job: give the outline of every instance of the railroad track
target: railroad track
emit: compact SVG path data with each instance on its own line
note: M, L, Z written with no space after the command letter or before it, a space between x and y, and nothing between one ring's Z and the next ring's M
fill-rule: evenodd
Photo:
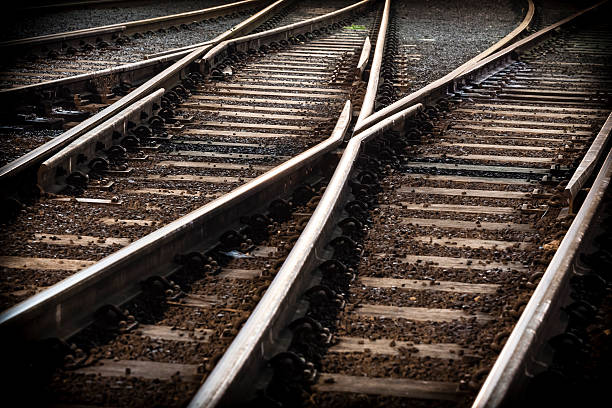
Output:
M315 406L385 406L417 403L421 406L470 406L572 220L561 211L568 168L575 168L610 112L609 72L610 64L608 25L594 25L568 31L521 56L520 60L459 93L460 99L431 108L406 126L407 140L390 133L368 144L363 153L372 163L362 156L352 187L354 201L345 208L360 224L370 225L364 237L359 228L346 229L345 246L332 259L354 274L354 280L322 268L321 293L306 315L334 332L336 340L330 344L311 344L308 337L294 339L290 352L277 358L277 380L270 388L279 399L294 402L300 380L286 380L299 366L298 354L322 370L305 404ZM337 297L348 304L339 309Z
M183 49L185 44L207 44L214 43L216 39L270 2L250 2L214 8L116 25L29 39L18 40L0 44L0 48L20 47L12 52L17 53L12 60L7 59L0 68L0 88L16 88L56 79L92 73L112 68L116 69L163 54L171 54L174 50ZM285 2L266 20L254 32L264 31L280 25L286 25L328 13L351 3L349 0L326 5L303 5L291 2ZM126 85L114 84L108 91L114 90L121 94L127 93ZM59 45L51 42L53 38L47 37L57 37L61 39ZM65 40L74 36L72 42Z
M469 405L505 342L571 221L561 214L563 183L568 167L574 169L610 112L608 85L609 53L596 45L611 41L601 35L608 28L598 26L576 33L568 32L537 51L504 69L468 91L443 114L433 110L421 119L426 127L414 126L408 131L415 146L405 149L393 171L379 177L380 191L364 199L376 202L370 216L372 224L365 238L357 240L361 254L334 258L355 270L357 277L350 285L324 279L322 283L343 294L349 305L335 317L337 341L320 360L321 376L314 387L313 406L392 405L415 399L433 400L428 406L440 406L444 400L460 400L459 406ZM311 318L329 323L329 311L312 310ZM365 152L382 161L374 152L382 150L380 143ZM360 182L371 185L373 176L364 173ZM375 172L376 167L365 167L363 171ZM560 66L570 78L559 74ZM599 62L607 66L602 70L596 67ZM390 134L388 144L396 142Z
M77 78L88 78L90 90L83 89L71 91L61 85L49 92L54 93L51 98L38 95L19 104L12 100L4 115L2 126L3 132L8 135L7 146L3 155L3 165L78 124L117 101L140 84L156 74L190 51L179 52L158 67L149 70L146 76L129 82L115 78L116 73L142 64L153 52L172 49L186 42L193 44L200 42L209 46L240 33L245 16L251 16L256 10L252 8L256 3L248 2L240 6L226 7L233 15L215 17L219 12L215 8L201 12L202 16L211 16L210 21L202 22L197 21L189 25L165 27L162 23L168 20L172 22L183 21L180 17L166 18L161 22L140 21L134 23L135 27L149 32L135 31L132 37L124 35L113 39L118 44L111 46L100 36L96 48L87 42L80 51L64 49L62 55L46 59L39 64L24 59L16 64L26 66L26 71L18 67L16 75L21 79L13 84L35 84L42 78L59 78L58 83L74 81L74 75L80 74ZM299 21L330 11L326 9L301 6L289 2L279 10L272 8L267 15L247 20L262 21L253 27L255 32L264 31L278 25L282 18ZM30 92L34 92L38 85L42 89L53 83L41 83L25 88ZM162 27L154 34L150 29L152 25ZM85 33L96 32L102 29L90 29ZM335 3L334 6L349 3L345 1ZM27 78L30 74L35 77L34 82Z
M20 217L2 232L3 242L12 242L0 264L11 271L7 280L21 287L20 296L3 305L7 307L62 279L133 241L217 198L324 140L330 134L349 94L365 34L364 30L341 29L295 45L272 44L280 48L246 58L232 69L234 73L227 79L194 85L190 91L182 85L167 92L157 91L149 103L158 105L158 110L149 109L145 119L136 118L130 133L112 136L117 130L125 128L116 124L105 130L104 151L84 154L83 149L69 149L46 161L39 172L39 186L49 192L64 195L43 198L27 210L33 217ZM69 251L55 261L58 246L68 245ZM43 285L30 286L25 282L36 282L38 274L46 275ZM14 292L7 286L2 292L10 297ZM99 246L101 250L94 256L91 245Z
M3 185L3 200L11 196L21 201L30 201L33 191L23 191L22 186L32 184L36 166L82 134L158 88L157 83L165 78L172 78L183 72L185 67L179 63L176 69L171 68L182 58L188 63L211 48L215 43L246 33L260 25L262 20L269 17L282 2L276 2L242 22L228 31L217 36L214 41L196 49L195 54L190 50L128 65L51 81L29 86L0 91L0 97L3 108L2 129L7 136L3 151L2 166L0 173ZM168 24L177 24L185 15L142 21L134 23L135 32L149 26L166 28ZM107 28L82 30L69 36L80 42L83 35L96 35ZM239 9L254 2L230 4L229 9ZM216 16L220 9L205 10L204 15ZM51 44L63 35L50 35ZM226 13L229 8L221 7L221 14ZM187 14L186 19L194 19L193 15ZM127 93L137 85L136 92ZM16 46L10 43L6 47ZM180 81L174 78L174 84Z
M117 70L113 69L45 83L39 85L4 92L1 97L5 106L3 130L6 134L3 140L3 166L0 171L0 179L3 185L3 206L8 206L7 213L14 206L5 199L29 202L38 194L30 188L34 181L37 168L43 161L85 133L140 99L157 90L161 85L174 87L191 74L192 62L202 60L215 44L226 44L228 40L255 30L276 25L283 16L308 16L328 10L318 6L314 11L304 6L292 6L291 2L278 1L207 43L200 44L169 55L129 65ZM274 31L279 36L278 40L285 39L283 29ZM322 18L305 20L313 22L313 27L318 25ZM92 91L91 86L92 81L102 87ZM350 3L345 1L339 1L331 5L338 6ZM116 94L106 92L115 87L120 87ZM296 28L296 34L302 33L301 28ZM130 88L135 91L124 95ZM355 7L348 7L348 13ZM296 24L290 26L302 27ZM253 46L258 49L259 44Z
M346 103L330 139L247 184L151 234L80 273L3 313L3 330L13 330L24 338L71 337L73 346L56 340L24 346L48 393L66 404L115 404L160 402L166 405L184 405L206 377L190 406L203 406L254 398L258 403L311 404L401 404L418 398L471 401L539 278L552 250L537 257L525 254L534 240L548 250L557 245L542 238L558 239L570 219L555 220L563 199L557 184L580 158L580 139L561 152L548 150L552 137L523 136L535 128L571 132L579 138L594 136L610 101L599 92L589 106L592 115L537 124L523 112L533 99L521 75L539 62L510 62L513 50L462 67L455 88L468 78L475 86L465 87L436 107L412 106L405 110L407 102L436 101L448 83L425 95L410 95L387 108L359 118L354 140L349 143L331 180L327 181L336 161L329 153L347 131L352 106ZM279 149L267 144L276 135L301 129L275 129L275 121L301 120L316 110L321 121L321 135L330 133L343 100L323 113L313 104L301 104L297 111L280 112L270 98L321 95L337 88L346 99L364 35L356 26L330 34L345 36L344 43L329 51L325 32L293 37L293 46L277 51L273 43L258 52L293 58L292 62L264 60L239 42L233 52L216 49L200 66L217 81L199 84L197 75L159 100L166 89L151 94L117 119L119 124L144 133L138 139L152 141L145 150L163 170L151 178L148 166L135 159L133 174L142 171L148 181L226 182L236 169L224 169L214 176L185 169L193 163L169 164L168 156L206 157L203 167L224 166L229 158L244 167L247 153L254 167L237 177L245 180L263 158L242 149ZM113 180L116 185L141 183L129 174L128 182L103 178L104 171L127 171L92 155L99 148L73 146L46 162L39 174L40 186L54 191L67 188L85 200L84 168L103 190ZM364 105L372 107L378 80L390 2L386 1ZM313 55L341 60L322 86L315 71L286 74L291 65L309 65ZM227 125L229 116L232 130L266 119L269 132L255 136L246 131L211 140L205 131ZM534 112L551 112L560 102L565 110L582 101L563 99L554 89L540 88L542 100ZM91 236L56 236L45 241L77 246L121 245L128 242L103 242ZM482 104L498 105L517 113L519 119L481 126L493 109ZM99 143L120 138L103 127L83 138ZM544 43L547 58L566 63L549 43ZM508 327L500 334L491 326L495 312ZM256 78L263 74L280 74L277 86ZM239 99L245 86L264 93ZM300 140L292 155L316 140ZM189 206L175 199L160 207ZM432 337L438 328L451 343ZM389 131L392 126L408 133L406 138ZM109 197L107 205L118 206L120 198ZM485 339L485 351L475 346L478 339ZM255 106L259 118L244 114ZM494 131L506 132L498 139L490 140ZM576 88L574 98L591 90ZM63 359L60 371L48 369ZM70 337L94 319L94 325ZM312 55L302 63L299 56L306 52ZM356 384L366 393L353 394ZM537 48L525 57L539 57ZM166 191L177 185L158 185ZM210 328L197 323L205 318Z
M32 252L25 247L13 249L27 257L2 256L3 267L18 267L24 275L7 277L5 283L28 276L44 285L56 283L147 234L260 175L311 147L305 158L324 148L328 150L342 141L353 111L348 100L366 30L344 27L348 21L326 28L266 45L212 70L213 81L202 82L197 74L171 90L160 89L135 104L109 124L91 132L90 148L81 140L43 163L38 182L48 191L71 192L76 198L49 196L25 210L50 221L25 245L43 245ZM79 386L64 388L64 381L84 384L91 380L87 368L94 360L81 358L84 352L105 364L111 376L116 368L140 378L143 372L157 373L140 384L138 400L142 405L159 400L168 405L182 405L198 389L199 379L209 371L257 302L307 220L319 194L321 175L332 168L318 157L317 168L300 169L308 160L294 159L288 168L297 167L301 176L280 185L288 199L259 204L267 213L225 222L238 214L231 209L211 231L236 227L219 237L205 229L205 239L213 239L213 248L200 243L197 248L171 257L172 267L136 287L146 292L125 315L116 308L105 308L100 313L105 324L85 333L68 365L74 368L47 383L53 399L66 394L56 402L101 404L111 402L122 405L134 399L134 390L129 388L116 393L80 393ZM141 332L130 334L137 343L144 336L153 335L156 342L174 342L180 349L196 347L184 354L182 361L176 357L126 369L120 358L134 358L121 353L111 341L107 351L91 345L107 335L105 331L134 327L136 321ZM201 308L209 308L207 321L219 320L219 324L185 337L186 343L175 342L196 327L188 323L179 333L171 326L201 316ZM4 233L3 242L15 242L19 219ZM200 272L208 271L211 281L192 280ZM365 15L354 22L369 25L374 15ZM58 249L72 258L53 261ZM160 381L165 384L152 394L148 388ZM32 363L42 368L48 360L35 358ZM26 289L13 295L29 297L33 293ZM80 168L83 157L89 157L87 166ZM72 220L65 224L60 220L65 216ZM183 381L176 382L178 370ZM173 282L163 278L171 274ZM104 379L97 386L106 387ZM80 228L77 219L84 220ZM194 363L209 360L208 364Z
M260 309L255 312L194 400L205 407L217 398L229 403L253 388L243 380L261 374L272 378L265 395L286 405L339 406L380 406L414 404L426 406L469 406L522 312L572 219L561 212L568 163L574 168L610 112L609 98L587 86L566 97L546 88L552 76L544 72L528 78L530 88L525 89L519 71L534 71L549 64L514 62L507 56L533 47L533 38L545 36L551 27L471 67L461 67L457 82L441 81L372 115L371 123L347 147L337 169L302 236L265 295ZM555 39L524 55L527 60L545 50L545 57L562 66L583 67L592 80L601 79L588 62L576 66L575 54L556 48ZM446 101L419 114L419 100L436 100L449 89L458 89L466 80L477 84L464 88L450 104ZM292 336L291 346L276 355L270 336ZM609 68L609 59L604 48L581 56ZM492 383L487 389L518 380L524 373L515 370L514 377L504 376L502 367L496 374L505 379ZM557 40L579 48L570 29ZM308 311L299 310L294 298L309 302ZM496 402L512 395L505 386ZM403 128L408 138L386 130ZM599 22L597 38L606 30L606 23ZM498 75L509 83L492 85ZM567 132L576 139L567 146ZM489 125L492 109L497 120ZM478 400L484 407L491 399ZM298 310L294 317L285 309ZM282 292L287 297L276 301Z
M209 41L235 26L260 9L266 6L266 2L248 1L172 15L116 24L36 37L13 40L0 43L0 47L7 55L0 69L0 89L15 88L82 74L86 74L110 68L114 68L143 60L150 54L169 49L178 47L186 42L193 43Z

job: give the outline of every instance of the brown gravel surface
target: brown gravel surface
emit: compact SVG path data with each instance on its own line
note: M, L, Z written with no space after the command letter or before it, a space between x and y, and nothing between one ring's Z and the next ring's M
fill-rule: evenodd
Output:
M521 9L511 1L443 1L431 0L427 2L408 0L393 3L393 10L398 32L397 43L399 50L395 56L397 85L396 90L399 98L408 94L443 76L487 48L510 32L522 21L523 15Z

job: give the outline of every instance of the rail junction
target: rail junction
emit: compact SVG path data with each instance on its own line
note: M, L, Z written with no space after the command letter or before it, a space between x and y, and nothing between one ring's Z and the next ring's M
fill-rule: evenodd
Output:
M233 3L210 0L161 16L150 1L88 1L32 7L20 12L61 17L77 9L94 8L112 24L46 33L0 42L5 57L0 75L0 176L2 211L0 238L0 332L4 365L11 375L2 385L5 399L24 406L85 407L213 407L217 406L308 407L495 407L594 404L609 384L612 265L611 225L612 33L607 0L556 10L548 1L514 0L485 11L474 2L376 0L278 1L246 0ZM124 22L109 21L113 9L125 7L140 18ZM491 24L475 35L471 24L490 18Z

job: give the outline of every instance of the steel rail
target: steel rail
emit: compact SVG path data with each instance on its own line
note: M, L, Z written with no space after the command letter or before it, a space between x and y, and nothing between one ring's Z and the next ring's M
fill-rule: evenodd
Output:
M295 311L295 306L311 279L309 272L316 268L325 254L327 241L336 227L335 223L342 209L339 205L347 194L348 181L356 159L367 141L398 125L422 109L422 105L418 104L383 120L350 140L315 211L269 287L243 327L208 377L188 407L193 408L213 407L220 403L230 405L243 395L254 377L274 354L280 351L277 344L277 340L282 330L289 322Z
M371 50L371 43L369 37L370 36L366 36L360 57L357 66L356 77L361 78L363 74L368 63Z
M356 127L360 125L367 117L371 115L374 110L375 100L378 89L380 76L380 71L384 54L387 30L389 20L391 5L391 0L386 0L378 34L369 78L365 94L358 118L356 123Z
M12 190L6 187L19 175L24 173L53 155L84 134L142 98L162 87L169 89L189 72L192 62L206 53L212 45L194 49L165 69L116 102L59 136L42 145L0 168L0 184L5 192ZM241 29L237 33L247 29L247 25L251 28L270 15L284 0L278 1L245 20L241 25ZM165 59L170 59L171 57L159 57Z
M143 112L151 117L154 104L161 105L161 99L165 91L163 87L146 96L77 139L57 154L53 156L41 164L38 173L38 186L45 191L49 191L55 183L56 172L58 168L64 168L69 174L78 169L79 165L79 160L83 157L91 159L96 157L96 152L97 142L105 146L113 146L113 133L118 132L123 135L127 134L128 126L128 122L138 123Z
M39 168L37 177L39 187L46 191L55 183L55 169L61 166L71 172L76 166L77 156L83 154L87 157L95 157L94 150L95 142L104 139L110 142L110 133L120 125L124 128L122 134L125 134L125 119L132 115L132 111L141 110L141 105L149 105L154 100L161 98L161 95L151 99L151 94L140 101L128 107L123 111L113 116L94 128L85 133L60 151L42 163ZM250 29L251 22L246 21L231 29L234 31L229 31L216 38L213 42L220 41L229 36L240 34ZM267 15L275 10L289 0L278 0L260 12ZM160 94L160 89L153 93ZM145 99L150 101L146 103L142 103Z
M374 113L365 119L355 127L354 134L358 133L375 123L387 117L416 103L427 103L428 99L433 99L445 95L447 87L457 81L459 76L472 69L477 63L490 56L494 51L498 50L523 33L532 21L534 13L534 8L532 0L529 0L529 6L525 16L521 23L509 34L492 46L452 71L448 74L413 93Z
M336 11L304 21L258 33L224 41L218 44L207 52L199 62L200 66L200 72L205 75L209 75L215 65L224 60L228 55L239 51L246 52L250 48L258 48L263 44L269 43L275 41L286 40L290 38L343 20L352 14L361 11L374 2L376 0L362 0L352 5Z
M50 46L50 44L61 44L67 41L83 40L116 33L123 33L126 29L126 24L116 24L111 26L99 27L72 31L27 38L0 42L0 50L6 52L16 48L23 52L23 47Z
M594 224L596 214L602 202L603 197L610 184L612 177L612 151L610 151L581 208L578 212L520 318L513 330L474 402L473 408L498 407L504 404L509 405L519 394L521 382L533 366L535 350L551 337L547 335L555 323L559 321L560 309L569 292L569 282L573 272L574 263Z
M212 407L218 404L235 403L238 395L242 395L245 389L267 360L279 351L276 342L281 335L290 318L295 315L295 305L311 279L307 272L313 270L328 251L324 246L334 231L336 222L342 211L340 204L348 193L348 180L356 160L362 148L363 144L393 127L401 127L404 120L422 109L423 105L419 103L392 113L374 122L351 139L345 149L337 167L314 213L273 281L243 327L226 352L210 374L190 404L189 408ZM469 69L475 64L461 66L462 70ZM493 65L499 63L494 59L490 59L489 64Z
M612 112L602 127L568 183L564 190L564 194L567 199L571 214L575 211L574 203L577 196L580 191L587 183L601 158L604 154L606 149L610 147L612 128Z
M320 22L319 19L337 13L340 15L343 15L347 12L353 11L354 7L361 3L365 2L362 0L355 4L333 12L326 14L322 16L315 17L301 22L265 31L265 33L271 33L273 36L275 30L278 30L284 27L288 27L292 26L299 27L310 24L316 24ZM154 54L150 55L150 57L156 57L164 55L168 53L177 52L184 52L195 47L201 46L207 43L199 43L183 47L161 52ZM290 34L295 35L305 32L306 31L300 31ZM373 1L371 0L366 0L366 2ZM253 36L257 36L257 34L253 34ZM305 30L307 31L313 31L312 30Z
M126 28L126 24L113 24L115 25L109 26L78 30L22 39L0 42L0 50L6 52L15 49L19 49L19 51L23 51L23 47L48 46L55 43L61 45L65 42L70 41L83 40L119 33L125 32Z
M83 29L40 36L12 40L0 42L0 50L8 50L18 48L39 46L44 45L49 46L55 43L61 43L68 40L77 40L95 37L118 32L128 35L133 33L162 28L166 28L179 24L191 23L199 19L212 18L253 7L261 3L268 3L273 0L242 0L233 3L199 10L152 18Z
M0 332L5 339L35 340L51 337L68 338L91 322L93 314L98 308L106 304L122 304L140 293L140 281L154 275L169 275L176 267L174 261L177 254L187 253L194 247L201 247L212 244L217 237L212 236L211 231L224 231L239 225L239 216L258 212L265 208L273 198L287 195L310 175L322 169L329 155L342 141L350 122L351 104L347 101L334 130L329 138L282 164L234 190L138 240L85 269L24 301L0 313Z

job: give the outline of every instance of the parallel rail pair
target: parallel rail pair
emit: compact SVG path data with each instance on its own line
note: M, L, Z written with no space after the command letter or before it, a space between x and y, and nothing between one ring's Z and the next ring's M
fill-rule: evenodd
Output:
M333 226L334 214L341 201L337 199L345 193L352 167L362 148L362 144L394 126L401 127L403 121L415 114L423 106L413 103L422 101L427 102L432 100L412 96L400 101L402 107L408 107L378 122L370 121L371 127L360 126L360 130L346 148L338 167L314 215L258 307L226 354L209 377L193 403L199 406L211 406L218 402L231 387L239 386L232 381L244 377L246 373L262 365L261 355L267 355L265 342L270 340L269 334L279 330L280 326L269 323L286 320L288 312L282 306L291 303L284 294L291 293L296 297L301 291L289 282L305 283L301 271L311 268L316 257L315 247L320 249ZM242 202L246 214L252 209L239 193L244 191L268 197L269 192L253 192L248 185L216 201L187 217L161 230L121 251L122 254L144 251L147 242L152 243L154 238L163 237L169 257L178 252L181 245L173 237L179 230L183 231L191 225L198 230L196 234L205 233L203 218L217 215L215 223L226 228L234 222L218 215L229 213L232 203ZM303 170L316 167L315 160L322 158L322 152L329 152L333 146L337 146L345 131L350 109L348 102L343 113L333 141L327 141L325 146L319 146L307 155L312 162L309 166L296 159L253 182L260 190L264 185L273 183L279 179L298 181L300 178L285 178L299 168ZM485 76L484 72L472 70L455 80L447 82L440 86L441 93L461 82ZM117 253L99 264L80 274L81 279L86 275L91 279L102 274L93 272L111 263L111 258L125 262ZM499 60L492 57L479 65L478 69L489 73L493 66L499 64ZM79 285L75 276L62 284L66 291L69 283L73 288ZM48 328L58 323L57 316L48 316ZM36 297L50 299L51 290ZM161 255L157 245L146 249ZM511 50L499 53L510 60ZM532 37L530 45L524 44L527 49L540 37ZM384 42L378 39L376 54ZM234 351L249 349L252 353L238 353ZM71 333L75 328L68 328L64 334ZM388 0L385 9L390 8ZM196 240L204 238L200 234ZM231 207L234 212L237 207ZM59 310L57 305L53 310Z
M291 307L310 284L309 274L329 250L327 245L342 212L341 204L345 202L354 165L365 144L390 129L402 129L404 121L415 115L424 106L418 102L431 103L441 96L460 90L462 84L477 82L508 65L514 61L518 52L532 48L549 35L552 30L575 19L597 8L591 8L527 38L482 61L473 61L455 70L453 74L377 113L366 120L370 127L358 125L353 138L346 147L336 170L318 206L309 223L259 305L235 341L211 374L195 399L202 406L212 406L225 395L226 401L231 401L231 395L237 395L254 373L259 372L267 358L271 357L274 341L280 335L282 322L287 323L291 312ZM516 375L506 377L501 374L504 366L523 361L527 358L525 354L517 353L511 364L502 358L494 370L495 377L489 377L476 402L476 406L497 406L514 391L509 385L523 376L515 369ZM527 309L541 304L541 296L537 292ZM563 271L559 271L552 265L547 275L566 276ZM570 232L562 244L562 249L576 237ZM607 169L603 168L602 173L603 181L598 185L605 189ZM608 137L609 120L602 131L602 137ZM580 171L575 174L579 180L588 176ZM572 179L567 189L575 191L576 187ZM577 256L572 252L561 256L572 258ZM510 355L514 351L503 351L502 356ZM520 336L522 332L518 328L513 337ZM538 331L546 331L545 326L538 326ZM596 196L602 194L602 189L597 189ZM507 343L513 348L514 338ZM581 167L588 168L591 164L584 163ZM584 211L596 211L592 208Z

